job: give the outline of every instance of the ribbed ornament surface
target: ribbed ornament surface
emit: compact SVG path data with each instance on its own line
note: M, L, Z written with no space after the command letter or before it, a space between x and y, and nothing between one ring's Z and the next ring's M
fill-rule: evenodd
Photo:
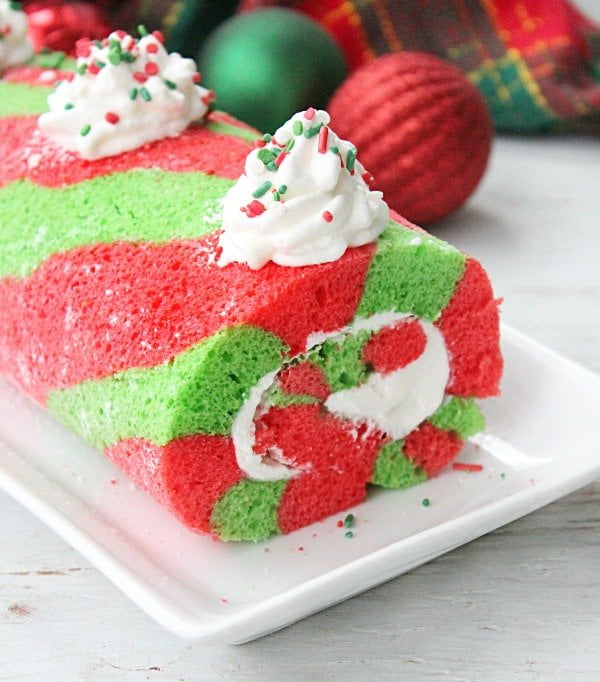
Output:
M415 52L401 52L382 56L353 73L336 92L329 104L332 126L340 137L351 140L356 144L363 164L375 178L372 188L382 190L388 205L415 223L429 223L443 217L460 206L475 189L485 170L491 146L492 134L491 118L484 100L477 90L458 69L428 54Z

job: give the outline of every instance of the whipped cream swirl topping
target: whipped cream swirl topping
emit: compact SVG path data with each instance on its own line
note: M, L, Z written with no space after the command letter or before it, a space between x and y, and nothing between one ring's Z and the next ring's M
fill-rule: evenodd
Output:
M226 195L224 203L223 232L219 240L223 251L218 264L224 266L232 262L246 263L251 269L259 269L271 260L283 266L301 266L335 261L341 257L348 247L356 247L376 240L388 223L389 209L380 192L368 189L372 178L356 158L357 150L350 142L340 139L329 127L328 112L311 108L295 115L271 136L266 134L246 159L244 173Z
M26 15L21 8L21 3L10 0L0 0L0 70L26 62L33 54L33 47L27 36L28 24Z
M162 34L157 31L149 34L140 26L141 39L137 40L123 31L117 31L101 42L84 39L77 42L77 69L72 79L63 81L48 98L50 111L40 116L37 126L45 135L65 148L77 152L84 158L90 160L113 155L136 148L155 140L179 135L190 123L205 117L213 97L212 92L199 85L200 77L195 62L176 53L168 54L164 47Z

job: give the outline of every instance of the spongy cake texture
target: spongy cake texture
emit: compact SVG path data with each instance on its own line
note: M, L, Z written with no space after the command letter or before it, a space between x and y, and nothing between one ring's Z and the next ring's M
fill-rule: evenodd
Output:
M241 263L219 268L220 200L241 170L256 133L222 113L211 114L207 125L193 126L181 136L107 159L86 162L39 137L33 116L48 89L16 70L0 85L5 117L0 119L0 150L7 161L0 170L0 370L24 391L100 450L192 529L228 539L255 540L290 531L362 501L369 483L400 489L434 476L459 453L463 439L482 428L482 417L473 399L497 394L502 362L498 347L498 310L486 275L479 263L395 216L376 244L350 249L337 262L291 269L270 263L255 272ZM451 374L443 404L404 439L393 440L384 432L333 414L323 404L333 392L361 386L372 373L384 375L409 365L423 353L424 339L419 320L433 322L445 340ZM257 382L271 372L274 377L254 418L256 459L281 452L300 475L276 481L252 478L241 465L231 433L235 421ZM390 311L407 316L400 323L381 329L352 331L351 322ZM316 332L340 334L307 348L307 339Z

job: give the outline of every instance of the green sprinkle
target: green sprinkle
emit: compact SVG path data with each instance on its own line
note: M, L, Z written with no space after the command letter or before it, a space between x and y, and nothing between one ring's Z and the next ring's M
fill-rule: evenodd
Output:
M268 181L264 181L252 194L252 196L257 199L265 195L272 186L272 183Z
M87 64L83 63L76 67L76 72L80 75L84 75L87 70L88 67Z
M344 522L344 527L351 528L354 524L355 518L353 514L349 514L345 517Z
M277 171L278 169L278 168L274 161L271 161L271 162L267 164L267 169L270 171Z
M261 148L257 154L257 158L259 159L266 165L274 160L275 156L271 150L266 148Z
M143 86L139 89L139 93L143 100L147 102L151 100L152 98L151 94L150 93L146 88L147 87Z
M502 472L500 475L502 479L506 478L506 473Z
M322 122L313 126L304 132L304 136L309 139L313 137L319 133L319 131L323 125L323 123Z
M275 201L279 201L281 200L280 193L276 191L273 193L274 199Z
M339 148L336 146L332 146L331 148L330 146L330 151L335 154L339 154Z
M426 507L430 506L430 502L429 498L425 498L422 500L422 504L425 508Z
M346 166L349 171L353 170L354 168L355 163L356 159L357 151L354 147L354 149L350 149L347 153L346 160Z
M113 50L110 50L108 55L108 59L110 63L114 65L119 65L117 64L121 63L122 59L121 53Z
M145 25L140 24L137 28L138 34L142 37L144 37L148 35L148 31Z
M173 81L166 79L165 78L164 82L167 87L173 90L177 89L177 85Z
M129 92L129 97L131 100L135 100L137 97L138 93L138 89L137 87L133 87Z
M285 148L285 151L288 152L293 148L295 143L295 139L293 138L291 138L287 144Z
M350 539L354 536L353 532L351 531L347 531L345 534L345 538Z
M276 157L283 151L279 148L274 148L271 150L274 157Z
M96 66L100 69L104 68L106 64L104 64L106 63L99 60L97 60L94 62Z
M66 103L64 107L65 110L69 110L74 108L74 104L69 102L70 103Z
M293 133L296 135L301 135L303 131L303 125L301 121L297 120L296 120L293 125Z
M89 124L85 124L80 130L80 135L83 136L87 136L91 130L91 125Z
M131 53L130 52L126 52L122 54L122 59L128 63L132 63L136 61L137 58Z
M272 137L270 134L264 134L263 136L263 140L268 143L269 142L271 141Z
M287 190L287 185L283 184L278 188L278 192L281 194L285 194Z
M21 2L19 2L15 0L11 0L9 3L10 9L14 10L15 11L20 11L22 8Z

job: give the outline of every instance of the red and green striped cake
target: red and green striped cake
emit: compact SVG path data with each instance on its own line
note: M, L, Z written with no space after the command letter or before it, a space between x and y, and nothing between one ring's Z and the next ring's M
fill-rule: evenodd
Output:
M400 489L434 476L456 457L465 438L482 429L484 421L473 399L497 395L502 366L499 348L498 311L488 278L479 263L395 215L376 243L348 249L337 262L286 268L271 262L256 271L241 263L218 267L221 199L240 174L257 134L224 113L212 112L204 125L191 126L183 134L111 157L87 161L43 138L36 127L36 117L46 109L46 95L62 72L30 66L9 71L0 84L0 371L23 391L100 450L191 529L227 539L257 540L292 531L363 501L370 484ZM426 351L430 329L441 335L450 367L443 402L407 435L399 439L363 420L343 417L324 406L330 396L365 385L371 378L411 367ZM253 455L268 475L254 478L240 462L232 432L256 387L262 386L252 419ZM370 326L367 321L393 314L388 325Z

